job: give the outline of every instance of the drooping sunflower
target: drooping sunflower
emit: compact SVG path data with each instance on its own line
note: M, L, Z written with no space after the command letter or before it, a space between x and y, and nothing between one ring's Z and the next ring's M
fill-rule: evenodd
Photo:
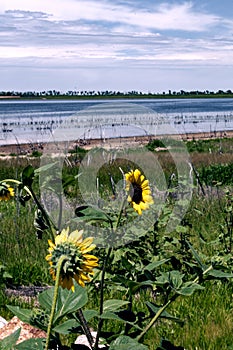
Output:
M49 246L49 254L45 257L50 266L50 272L54 281L56 278L57 268L59 259L61 256L65 256L65 259L62 265L59 284L64 288L74 291L74 285L73 278L80 286L84 287L86 282L90 282L90 275L93 275L93 268L98 266L98 258L93 255L88 254L95 248L92 237L87 238L83 240L83 231L75 230L69 234L69 228L67 228L62 230L60 234L56 236L54 244L51 240L48 240Z
M14 197L14 189L8 184L4 182L0 182L0 201L6 201L11 199L11 197Z
M132 206L136 212L140 215L142 214L142 210L144 210L148 209L150 205L154 203L151 193L151 188L150 190L149 182L141 172L139 169L135 169L137 170L132 170L129 172L125 174L126 184L126 190L129 194L128 197L128 201Z

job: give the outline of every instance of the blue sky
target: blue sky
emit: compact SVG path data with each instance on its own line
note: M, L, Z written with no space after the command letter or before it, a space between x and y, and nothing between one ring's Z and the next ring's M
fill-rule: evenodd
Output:
M0 90L35 91L54 89L62 91L73 90L108 90L158 92L172 90L233 90L233 12L232 0L199 0L187 1L173 0L167 1L147 0L47 0L0 0Z

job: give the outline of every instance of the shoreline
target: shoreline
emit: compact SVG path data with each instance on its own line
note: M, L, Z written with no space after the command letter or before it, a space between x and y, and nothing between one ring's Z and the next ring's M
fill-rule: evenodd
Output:
M134 136L118 138L100 139L88 139L82 140L64 141L60 141L56 143L52 142L48 143L43 142L37 143L39 142L32 143L30 142L26 143L12 144L0 145L0 156L15 155L28 155L35 151L43 153L44 149L45 150L50 153L57 153L62 150L71 151L78 147L88 150L97 147L108 149L120 148L124 148L125 146L136 147L142 146L153 140L158 139L170 138L187 142L190 141L206 140L210 139L227 138L233 138L233 130L227 131L221 131L194 133L190 133L171 135L159 135Z

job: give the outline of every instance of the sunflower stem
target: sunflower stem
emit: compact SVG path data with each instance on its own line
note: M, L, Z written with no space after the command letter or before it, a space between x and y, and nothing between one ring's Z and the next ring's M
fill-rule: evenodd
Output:
M125 196L124 199L122 201L119 213L115 227L115 229L117 229L120 223L120 222L122 215L125 205L126 201L126 200Z
M146 333L154 324L162 313L173 300L174 299L170 299L163 307L161 307L155 315L148 324L145 328L138 336L136 339L137 341L141 340L141 339Z
M107 251L107 254L104 261L103 266L101 278L100 287L100 317L103 313L104 293L104 283L106 268L108 261L112 251L112 247L109 247ZM98 350L98 346L100 335L101 330L103 325L103 319L100 319L98 323L96 339L94 346L94 350Z
M78 311L77 309L77 315L80 322L82 326L84 332L91 348L91 350L95 349L93 347L94 340L91 333L88 325L86 320L84 316L81 307Z
M49 322L47 330L47 336L46 341L45 350L49 350L49 345L51 332L53 320L54 317L57 300L59 287L60 275L62 265L65 259L67 259L68 258L64 255L61 255L58 261L56 275L55 285L54 290L53 301L50 315Z

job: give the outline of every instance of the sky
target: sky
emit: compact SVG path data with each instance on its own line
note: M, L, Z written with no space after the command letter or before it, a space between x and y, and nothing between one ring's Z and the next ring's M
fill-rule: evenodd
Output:
M165 1L155 0L13 0L0 0L0 91L45 91L53 89L65 92L69 90L90 91L122 91L163 92L185 90L207 90L212 91L233 89L233 0L195 0L191 1L169 0Z

